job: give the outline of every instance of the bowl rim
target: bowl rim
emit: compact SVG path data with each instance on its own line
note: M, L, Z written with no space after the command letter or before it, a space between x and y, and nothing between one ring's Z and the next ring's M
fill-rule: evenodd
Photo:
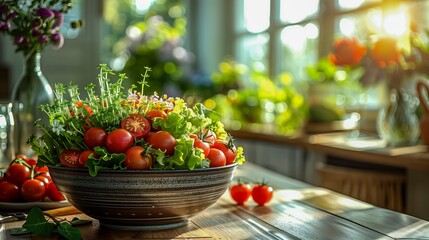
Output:
M222 170L226 170L231 168L235 168L239 164L236 162L231 164L217 167L200 168L196 168L192 170L188 169L178 169L156 170L158 169L150 170L130 170L128 169L124 170L104 169L100 169L99 168L98 173L139 173L154 174L167 173L172 174L200 172L208 172ZM59 170L63 170L75 172L82 172L89 173L87 168L72 168L63 166L51 165L47 165L47 166L50 172L51 169Z

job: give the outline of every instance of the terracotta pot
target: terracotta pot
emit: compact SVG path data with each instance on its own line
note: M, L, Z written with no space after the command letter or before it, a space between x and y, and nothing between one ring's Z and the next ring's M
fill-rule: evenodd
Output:
M423 107L424 113L420 120L420 131L422 142L423 144L428 145L429 145L429 108L427 100L426 100L429 95L429 86L427 82L422 80L419 80L417 84L417 90L419 99L422 107Z

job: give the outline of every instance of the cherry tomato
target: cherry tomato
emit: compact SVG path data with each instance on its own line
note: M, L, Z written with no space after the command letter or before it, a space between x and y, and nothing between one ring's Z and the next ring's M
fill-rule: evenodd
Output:
M27 163L31 166L36 166L37 162L37 160L35 159L29 158L25 158L27 159L24 159L26 163Z
M105 146L106 139L108 134L107 133L104 129L100 128L92 127L87 130L84 135L84 142L88 148L94 148L98 146L102 147Z
M242 205L250 198L252 191L252 187L250 184L244 183L239 183L230 187L230 194L232 198L238 205Z
M216 140L212 146L212 148L216 148L220 150L225 154L226 160L226 166L235 162L236 154L236 149L234 145L232 143L230 144L222 140Z
M200 148L204 153L204 157L205 155L206 159L210 151L210 145L208 143L204 142L197 137L197 135L193 134L191 134L190 137L194 139L194 144L192 145L196 148Z
M35 171L38 172L48 172L49 170L47 166L43 166L41 167L35 166Z
M109 152L114 153L124 153L132 146L134 142L134 138L130 132L124 129L120 128L121 129L116 129L109 133L106 139L106 146Z
M162 130L159 128L155 129L152 124L155 118L164 118L164 120L167 116L167 113L164 111L157 109L153 109L146 113L146 117L147 117L153 129L157 131Z
M46 187L51 181L52 181L50 177L48 177L45 175L40 174L36 176L35 175L34 179L37 179L44 183Z
M20 197L20 191L18 186L14 184L7 181L3 181L1 182L0 183L0 202L16 202Z
M150 136L148 140L150 145L155 149L159 149L166 152L164 153L167 155L173 155L174 153L174 148L177 144L177 141L169 132L165 131L159 131L154 133Z
M210 151L207 158L210 160L210 167L214 167L225 166L226 164L226 159L225 155L221 150L214 148L210 148Z
M37 179L29 179L23 183L21 187L21 195L25 200L29 202L42 200L46 195L46 188L44 183Z
M144 116L137 114L132 114L121 121L121 128L126 130L132 134L136 139L140 139L146 136L151 129L151 124L148 119L147 120Z
M162 118L166 118L167 117L167 113L164 111L157 109L154 109L150 110L150 111L146 113L146 117L148 117L148 118L153 120L154 118L158 117Z
M148 154L145 154L145 148L141 146L134 146L132 147L126 151L126 159L124 163L127 168L127 169L136 170L147 170L151 168L153 164L153 160L152 155Z
M5 175L5 179L9 182L14 184L18 186L21 186L23 182L30 178L31 173L30 168L22 164L18 163L14 163L10 165L6 171Z
M55 182L51 182L47 185L46 190L46 195L53 201L62 201L66 199L63 194L59 191L54 183Z
M273 188L265 184L258 184L254 186L252 190L252 196L253 200L261 206L265 205L267 203L272 199L273 195Z
M78 160L79 156L81 153L81 151L73 149L64 149L60 154L60 160L61 164L67 167L73 168L77 168L78 166Z
M92 154L94 154L94 157L99 157L94 153L96 152L92 149L89 149L84 151L79 155L78 162L78 167L83 168L85 168L85 164L88 160L89 156Z

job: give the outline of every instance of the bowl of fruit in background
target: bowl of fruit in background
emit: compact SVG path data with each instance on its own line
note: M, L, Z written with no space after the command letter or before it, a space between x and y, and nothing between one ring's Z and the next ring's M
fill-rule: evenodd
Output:
M108 78L111 72L105 65L101 65L98 79L100 90L97 95L93 83L86 87L88 98L82 100L79 96L77 86L69 86L67 90L60 83L55 86L56 99L53 104L40 106L50 120L48 125L36 121L36 126L43 132L43 136L32 136L28 141L39 160L39 165L47 164L54 183L72 205L87 215L99 220L104 227L124 229L165 229L186 225L191 217L207 208L218 200L228 188L237 167L245 161L242 147L235 145L232 137L228 134L220 120L221 116L216 112L206 108L200 103L189 108L183 99L154 94L149 96L143 94L147 71L143 76L141 91L137 91L134 86L124 94L121 82L127 78L121 74L115 83Z

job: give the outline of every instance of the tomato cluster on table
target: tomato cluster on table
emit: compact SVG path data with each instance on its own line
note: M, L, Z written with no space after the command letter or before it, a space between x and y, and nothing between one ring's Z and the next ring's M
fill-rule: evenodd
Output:
M85 164L88 160L90 156L98 158L94 148L99 147L106 148L109 153L122 153L126 156L124 164L127 169L136 170L147 170L152 168L154 164L154 158L152 152L156 150L164 151L166 157L174 154L175 148L177 141L173 135L167 131L161 130L153 127L152 123L157 118L167 118L168 111L154 109L149 111L145 115L137 114L131 114L121 121L120 127L109 132L103 128L95 127L91 127L86 129L83 139L85 144L89 148L86 150L66 149L61 152L60 157L60 163L66 167L77 168L85 168ZM210 167L215 167L227 165L234 163L236 158L236 148L229 135L227 139L218 139L216 135L212 130L204 129L189 135L194 141L193 146L202 150L205 158L209 159Z
M273 188L266 183L263 182L252 185L248 183L244 182L238 181L238 183L234 184L230 187L230 195L233 200L239 205L244 205L251 197L260 207L270 202L273 196L274 192Z
M24 201L29 202L40 201L44 200L59 201L65 200L65 197L58 190L51 178L47 167L36 167L37 159L33 158L29 158L23 155L18 155L10 164L3 175L0 179L0 202L20 202Z

